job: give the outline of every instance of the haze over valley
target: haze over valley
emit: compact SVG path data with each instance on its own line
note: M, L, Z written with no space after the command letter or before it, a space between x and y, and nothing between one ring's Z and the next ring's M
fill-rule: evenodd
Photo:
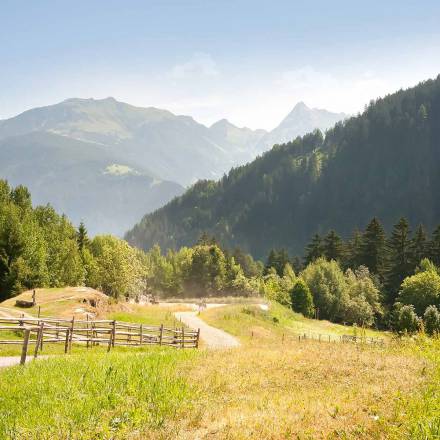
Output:
M276 143L294 138L316 128L326 130L346 116L309 108L302 103L297 104L289 115L271 132L237 127L225 119L219 121L208 127L187 116L175 115L168 111L152 107L140 108L108 98L100 100L74 98L50 106L32 109L12 118L0 121L0 175L14 185L24 184L32 191L34 204L52 204L58 211L66 213L76 224L83 220L88 226L90 233L113 233L120 236L145 214L159 208L200 179L218 179L233 167L249 162Z

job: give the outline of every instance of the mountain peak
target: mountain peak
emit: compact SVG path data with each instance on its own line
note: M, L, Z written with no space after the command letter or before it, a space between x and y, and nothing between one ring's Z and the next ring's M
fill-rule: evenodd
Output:
M310 109L303 101L299 101L294 107L292 111L299 110L310 110Z
M228 127L232 126L235 127L232 123L230 123L227 119L223 118L212 124L209 128L212 129L219 128Z

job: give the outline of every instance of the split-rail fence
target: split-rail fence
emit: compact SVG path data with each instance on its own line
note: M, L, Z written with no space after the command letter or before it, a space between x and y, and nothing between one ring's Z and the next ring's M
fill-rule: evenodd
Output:
M169 346L182 349L187 348L199 348L200 330L196 331L182 327L178 328L165 327L164 325L154 326L110 320L85 320L50 318L40 318L23 317L19 318L0 318L0 345L22 345L21 364L25 363L30 345L34 346L33 356L36 358L43 349L45 343L59 343L64 345L64 353L70 353L73 344L82 344L89 348L99 345L105 345L109 351L116 346L139 346L154 345ZM2 332L5 339L1 338Z

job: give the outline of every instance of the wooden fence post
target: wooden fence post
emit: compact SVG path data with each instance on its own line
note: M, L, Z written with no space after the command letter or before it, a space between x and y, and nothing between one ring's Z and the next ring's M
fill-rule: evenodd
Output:
M70 336L69 341L69 351L71 351L72 347L72 343L74 328L74 324L75 320L74 315L71 322Z
M26 361L28 345L29 344L30 332L30 328L29 330L28 328L24 330L24 339L22 349L21 357L20 361L20 365L24 365Z
M162 345L163 337L163 324L161 324L160 329L159 344L160 345Z
M184 328L182 325L181 338L181 348L184 348L185 340Z
M95 323L96 322L92 321L91 328L91 339L92 339L91 344L92 348L95 344L95 342L93 340L95 336Z
M143 343L143 326L144 325L140 324L140 334L139 341L141 347Z
M116 332L116 320L114 320L112 324L112 346L114 349L115 344Z
M107 352L110 352L111 346L112 348L113 340L113 329L111 329L109 333L109 339L108 343Z
M38 354L38 350L40 346L40 352L42 349L43 331L44 326L44 322L43 321L40 325L38 332L37 338L34 355L34 358L37 358Z
M89 340L90 336L89 329L89 315L87 312L86 317L86 324L87 328L86 335L86 346L88 350L89 348Z
M199 348L200 330L200 328L198 328L196 342L196 348Z
M66 355L68 353L69 343L69 335L70 329L68 328L66 328L65 344L65 348L64 351Z

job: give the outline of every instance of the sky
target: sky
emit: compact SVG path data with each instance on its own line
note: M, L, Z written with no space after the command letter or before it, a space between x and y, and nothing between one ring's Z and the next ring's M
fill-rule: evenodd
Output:
M284 1L178 0L174 1L96 0L0 0L0 118L7 118L34 107L53 104L71 97L96 98L112 97L139 106L152 106L191 116L208 126L223 117L240 126L271 129L301 100L309 106L353 114L361 111L370 100L440 74L440 4L439 0L323 1Z

